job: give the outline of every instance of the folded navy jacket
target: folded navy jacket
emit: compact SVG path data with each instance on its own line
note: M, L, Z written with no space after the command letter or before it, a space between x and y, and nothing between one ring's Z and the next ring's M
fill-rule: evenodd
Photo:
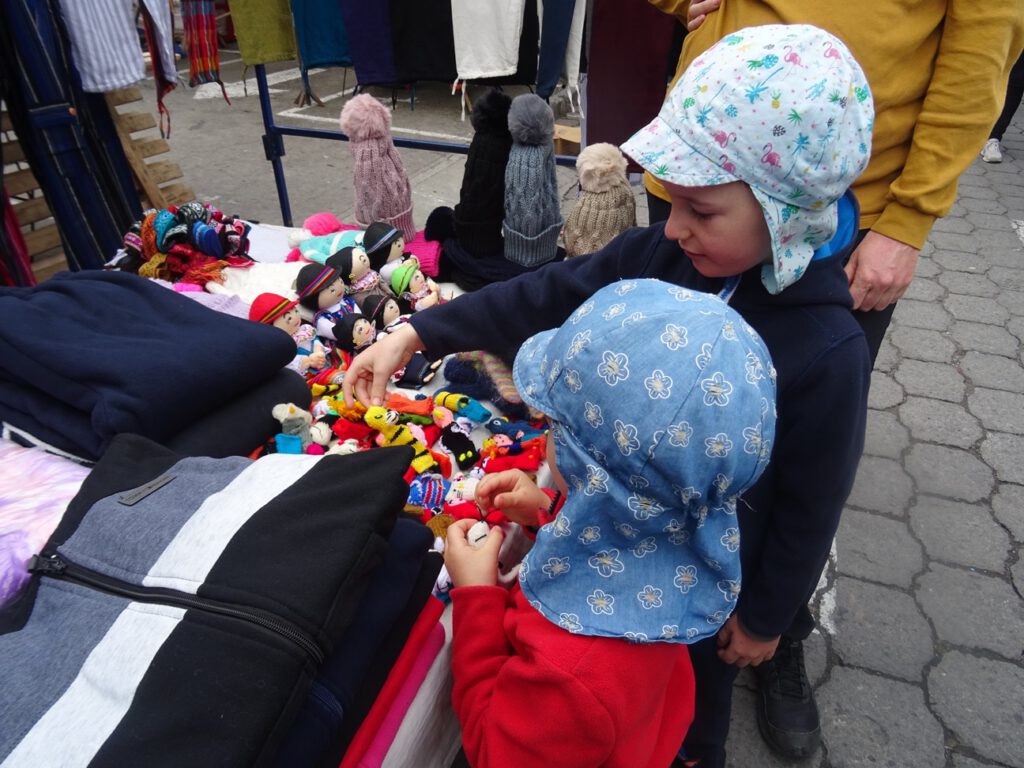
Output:
M0 287L0 420L5 426L78 457L95 461L118 432L137 433L163 444L198 421L276 375L295 355L294 341L277 328L220 313L136 275L123 272L94 270L60 274L35 287Z

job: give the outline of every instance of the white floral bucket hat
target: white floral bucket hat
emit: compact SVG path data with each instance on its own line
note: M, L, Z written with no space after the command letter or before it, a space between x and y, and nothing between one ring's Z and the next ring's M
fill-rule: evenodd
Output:
M722 299L655 280L631 280L605 287L575 311L561 328L536 334L525 343L514 361L513 379L525 402L551 418L557 465L570 487L567 500L553 523L543 526L520 571L520 584L528 600L547 618L571 632L636 640L691 643L716 633L735 606L741 582L736 498L756 481L766 466L774 437L776 384L770 355L758 334Z
M817 248L829 241L837 230L837 201L868 165L875 108L865 74L846 46L832 34L811 25L768 25L746 28L724 38L692 62L674 86L657 117L621 146L623 150L658 179L683 186L715 186L740 180L748 184L763 210L772 241L773 262L762 269L762 280L770 293L778 293L801 277Z

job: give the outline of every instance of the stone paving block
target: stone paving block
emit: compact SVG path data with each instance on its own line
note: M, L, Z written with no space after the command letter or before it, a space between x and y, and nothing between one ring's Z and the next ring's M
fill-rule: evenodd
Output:
M871 379L868 397L868 404L870 408L883 409L889 408L902 402L905 397L904 389L889 377L880 372L876 371L871 374Z
M973 568L978 568L1001 574L1004 570L1010 551L1010 540L1006 532L995 520L986 503L968 504L935 497L920 496L915 499L909 513L910 528L924 546L930 560L939 560Z
M895 516L903 516L913 491L911 479L897 461L880 457L862 456L854 485L848 500L849 505L872 511L876 511Z
M1003 433L989 433L982 442L979 449L982 457L994 470L998 479L1003 482L1024 484L1024 463L1020 459L1024 454L1024 437Z
M761 738L756 721L756 694L743 687L735 687L733 693L733 703L729 736L727 742L727 753L726 768L794 768L794 763L775 754ZM821 759L819 750L806 762L807 767L817 765Z
M952 325L952 318L940 303L903 299L898 302L894 315L894 321L906 326L941 331L946 330Z
M901 299L901 300L912 300L930 302L940 300L946 295L947 291L940 283L928 278L915 277Z
M998 194L990 187L985 179L975 179L973 184L971 179L963 176L961 182L958 186L958 197L963 198L969 198L993 200L998 200ZM936 220L936 225L947 220L949 217Z
M899 408L899 420L908 427L914 439L965 448L969 448L982 438L984 433L977 419L973 416L961 405L931 398L909 397Z
M842 515L836 539L837 551L836 567L839 572L846 575L906 588L910 587L914 577L924 566L922 545L912 537L906 523L878 515L847 508Z
M969 410L980 419L983 425L988 429L1017 434L1024 434L1024 394L1013 392L977 387L967 398Z
M1019 266L1024 258L1024 248L1016 233L1009 231L977 230L972 236L978 238L979 242L977 250L979 261L986 265L1014 268Z
M983 274L991 267L986 263L981 263L973 246L970 251L956 250L948 250L937 246L932 258L938 268L936 272L947 270L959 271L971 273ZM970 239L971 235L946 235L950 237L958 237Z
M934 655L931 629L912 598L904 592L841 576L836 585L835 635L832 646L844 665L860 667L912 682L921 682L924 667Z
M1024 670L1015 665L990 659L974 657L953 649L929 673L928 686L932 709L961 742L986 758L1011 766L1020 766L1024 750L1024 730L1020 717L1024 709Z
M979 241L972 235L965 235L941 232L933 232L928 239L938 251L950 251L968 254L974 254L978 253ZM963 198L956 203L965 210L965 219L971 212L1005 214L1005 209L997 200L987 200L975 198Z
M1009 311L995 300L990 298L957 294L952 294L943 300L943 307L957 319L996 325L1004 325L1010 317Z
M818 702L821 715L823 738L828 748L828 767L835 768L944 768L946 761L943 730L937 720L927 709L922 690L913 685L845 667L835 667L829 679L819 691ZM748 768L758 764L750 762Z
M1024 291L1003 290L995 297L999 304L1007 309L1015 319L1020 319L1024 314ZM1019 338L1021 334L1015 334Z
M1024 341L1024 317L1013 317L1007 324L1007 330L1019 339Z
M999 295L1000 289L988 276L963 272L946 272L938 276L937 280L940 285L951 293L989 297L995 297Z
M939 232L959 234L969 234L974 231L974 227L967 218L947 217L936 220L931 232ZM972 188L972 191L984 192L987 196L975 195L984 199L993 199L994 192L985 188ZM966 196L962 191L960 196Z
M1013 268L997 266L992 268L989 272L988 277L999 286L1001 290L1007 290L1024 291L1024 269L1020 263Z
M967 215L966 220L978 230L992 230L1003 231L1009 228L1009 226L1005 215L979 212L972 212ZM985 198L974 198L977 199L987 199ZM1002 201L997 201L1002 205ZM989 198L994 200L996 198Z
M993 768L994 764L987 762L983 763L970 757L958 753L954 753L952 757L952 768ZM999 768L999 766L994 767Z
M1018 560L1010 567L1011 579L1014 587L1019 594L1024 594L1024 553L1021 548L1017 548L1017 554Z
M992 508L997 521L1006 527L1014 539L1019 542L1024 542L1024 485L1001 484L992 498Z
M939 275L942 271L940 265L933 260L934 246L927 242L922 249L919 259L915 268L914 279L919 278L933 278Z
M926 616L932 621L938 641L968 648L988 650L1010 659L1018 659L1024 647L1024 602L1005 579L935 563L931 563L926 573L919 578L916 593L917 599Z
M994 484L991 468L968 452L949 447L925 444L912 445L905 461L906 468L917 484L919 492L968 501L977 501L988 497Z
M947 363L938 363L908 359L901 362L894 373L895 378L904 388L908 395L917 395L954 402L962 402L966 388L964 377L955 368Z
M915 328L896 326L891 331L889 338L904 358L926 361L944 363L951 362L957 350L954 342L947 336L937 331Z
M899 352L886 336L881 343L875 362L874 371L882 373L889 373L895 368L899 361ZM1024 328L1024 323L1021 327Z
M975 386L1024 393L1024 366L1010 358L972 351L966 353L961 360L961 369L966 376Z
M1003 328L987 324L963 321L956 321L951 328L950 337L966 351L971 350L1007 356L1016 356L1019 348L1019 342L1015 337Z
M864 453L868 455L881 456L894 459L899 458L902 452L908 447L910 438L907 427L900 423L894 414L890 412L871 409L868 413Z

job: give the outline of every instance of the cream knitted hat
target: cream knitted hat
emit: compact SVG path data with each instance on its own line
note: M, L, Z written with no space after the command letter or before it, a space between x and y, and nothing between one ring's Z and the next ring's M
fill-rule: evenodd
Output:
M370 94L361 94L348 101L341 111L339 120L341 129L349 136L349 144L353 157L353 179L355 195L355 223L365 230L373 221L385 221L400 230L408 243L415 235L412 212L411 186L401 158L395 147L390 133L391 119L389 110Z
M574 208L567 219L563 232L563 241L567 258L597 252L623 231L636 225L635 200L626 176L626 159L617 147L608 143L597 143L588 146L580 154L576 162L581 189L581 193Z

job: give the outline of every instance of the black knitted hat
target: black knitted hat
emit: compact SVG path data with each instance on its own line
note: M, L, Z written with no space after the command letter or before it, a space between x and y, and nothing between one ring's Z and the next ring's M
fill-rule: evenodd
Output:
M512 141L508 126L508 114L512 99L500 91L492 89L475 101L471 120L476 131L470 145L460 192L460 200L454 211L455 236L466 251L478 257L501 252L503 248L501 230L504 213L504 189L505 169Z

